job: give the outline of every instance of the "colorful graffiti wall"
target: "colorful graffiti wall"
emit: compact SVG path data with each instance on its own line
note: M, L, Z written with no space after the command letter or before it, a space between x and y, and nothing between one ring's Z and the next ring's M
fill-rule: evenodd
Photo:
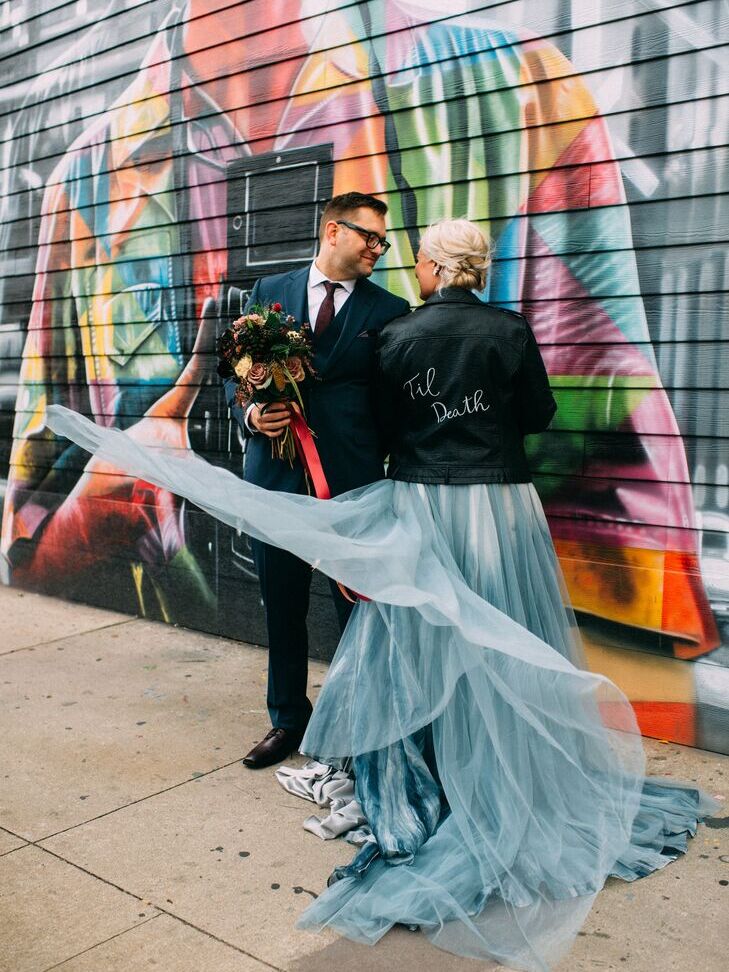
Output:
M311 261L319 212L326 197L355 188L387 199L392 247L376 269L377 282L417 303L412 270L419 232L437 217L460 214L479 221L494 238L495 256L483 298L527 313L545 358L560 410L551 430L530 442L534 470L592 666L609 674L629 693L646 734L729 753L729 432L727 295L728 11L722 0L503 0L499 2L296 0L6 0L0 2L1 132L0 419L3 581L264 644L266 637L248 541L164 492L111 471L45 429L45 405L58 401L147 441L194 449L221 466L240 470L246 456L218 383L191 366L202 302L217 299L221 328L232 312L230 287L245 289L260 275ZM323 582L316 587L310 625L316 650L326 658L336 642L333 609Z

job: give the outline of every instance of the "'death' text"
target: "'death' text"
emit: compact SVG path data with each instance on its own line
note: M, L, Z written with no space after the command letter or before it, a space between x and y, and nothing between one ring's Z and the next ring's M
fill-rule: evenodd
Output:
M456 407L450 407L441 401L428 401L434 411L437 423L479 412L487 412L490 408L490 404L483 401L484 395L483 389L476 389L470 394L465 396ZM440 392L436 388L437 377L435 368L430 367L423 378L421 371L403 383L403 388L407 390L413 400L422 399L436 399L440 397Z

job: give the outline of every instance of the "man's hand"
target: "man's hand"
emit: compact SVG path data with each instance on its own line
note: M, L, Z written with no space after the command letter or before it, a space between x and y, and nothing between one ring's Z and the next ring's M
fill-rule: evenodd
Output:
M254 405L251 409L248 419L250 424L257 430L270 438L278 438L290 424L290 414L289 407L280 401L270 404L263 412L260 406Z

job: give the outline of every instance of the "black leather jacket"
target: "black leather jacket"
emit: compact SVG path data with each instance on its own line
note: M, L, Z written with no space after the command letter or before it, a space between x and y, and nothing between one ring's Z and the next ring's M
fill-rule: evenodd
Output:
M390 455L388 477L409 482L462 484L531 482L522 436L547 429L556 409L543 362L529 324L522 315L481 302L470 290L452 287L435 294L411 314L391 321L382 330L378 353L378 397L383 433Z

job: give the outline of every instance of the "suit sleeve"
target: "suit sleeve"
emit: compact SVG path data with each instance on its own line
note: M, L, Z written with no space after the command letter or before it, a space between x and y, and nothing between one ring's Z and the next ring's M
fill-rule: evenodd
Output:
M228 362L220 359L218 366L218 373L223 381L225 395L227 404L233 417L238 423L245 436L250 437L255 434L246 421L248 409L236 401L236 393L238 386L238 381ZM260 302L259 291L260 279L254 286L244 308L244 314L248 312L252 305Z
M375 358L374 397L374 408L375 420L382 449L383 457L387 457L391 451L394 433L394 418L396 414L393 387L388 375L388 353L386 347L387 343L380 332Z
M375 418L384 458L389 455L392 448L395 430L395 419L397 414L395 389L388 375L388 363L391 353L387 349L387 333L393 321L410 314L411 308L408 302L403 299L398 299L397 306L397 311L379 334L375 357L374 394L374 406Z
M547 429L557 409L556 403L552 394L546 369L533 333L525 320L526 331L522 351L520 366L515 377L515 390L518 413L518 424L523 435L541 432Z

